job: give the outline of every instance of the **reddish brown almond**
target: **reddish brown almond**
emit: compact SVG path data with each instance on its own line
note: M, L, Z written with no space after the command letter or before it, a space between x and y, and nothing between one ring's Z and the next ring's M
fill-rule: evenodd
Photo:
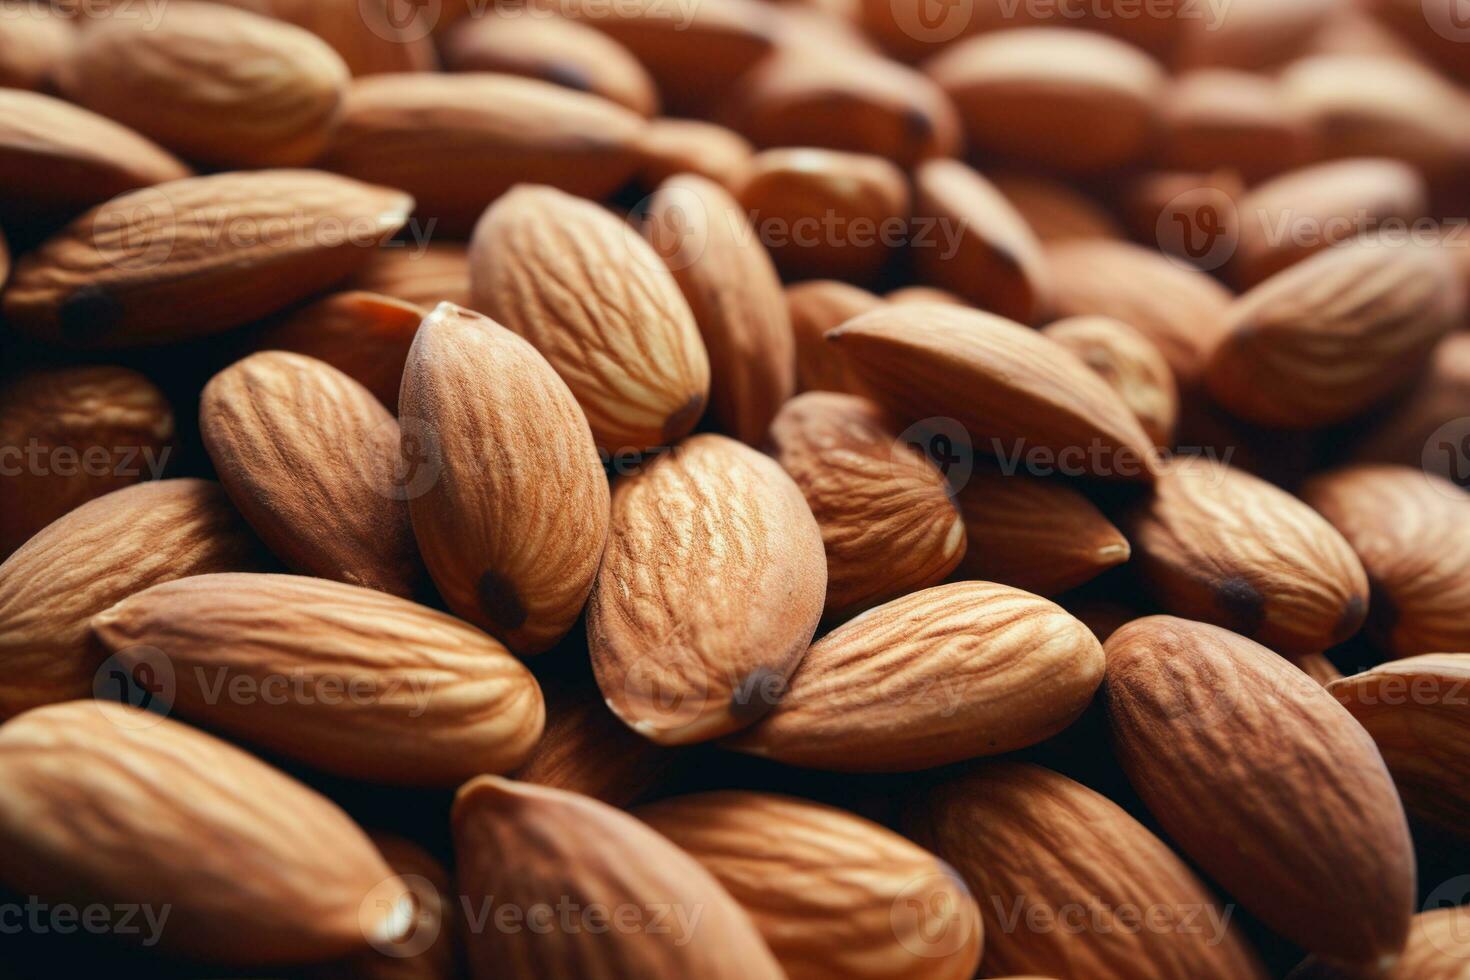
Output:
M462 242L424 242L405 247L396 247L390 242L348 280L352 289L385 295L430 310L443 301L469 307L470 298L468 247Z
M232 5L270 16L305 29L320 37L336 50L356 76L392 72L424 72L434 70L437 61L430 31L433 26L428 7L397 8L392 0L222 0ZM447 17L450 9L441 8Z
M1317 133L1307 115L1284 98L1276 80L1242 71L1214 69L1189 72L1178 77L1162 103L1163 123L1159 162L1167 170L1209 172L1222 167L1229 167L1251 184L1310 163L1317 151Z
M1287 658L1297 667L1319 684L1326 688L1333 682L1344 677L1334 663L1325 655L1321 653L1313 653Z
M1453 0L1372 0L1366 6L1368 11L1391 29L1396 39L1408 42L1404 53L1414 56L1425 56L1462 81L1470 81L1470 66L1466 65L1463 56L1463 42L1454 29L1460 22L1460 11Z
M404 596L413 595L423 575L400 479L399 424L369 390L323 361L284 351L267 351L249 356L214 376L202 391L199 421L201 437L227 494L268 547L292 570Z
M388 942L404 930L411 907L404 885L353 821L329 800L235 747L182 724L118 703L79 701L39 708L0 726L0 834L7 853L5 884L51 903L117 903L169 913L156 938L161 949L201 961L239 965L294 964L365 950L370 942Z
M536 181L588 198L604 198L633 175L637 162L635 144L644 122L640 116L604 99L541 81L499 74L419 74L382 75L357 80L348 91L345 107L321 166L325 169L412 192L423 219L436 219L439 233L463 235L469 231L486 207L519 182Z
M1383 968L1392 964L1404 946L1415 895L1415 860L1403 811L1384 763L1371 739L1334 698L1309 677L1264 647L1217 627L1156 615L1122 627L1107 643L1106 703L1116 752L1135 789L1171 838L1207 873L1273 930L1311 951L1341 961Z
M1053 771L1022 763L988 763L932 788L908 806L903 829L956 867L976 896L985 922L986 939L982 973L992 977L1025 972L1058 976L1167 980L1178 977L1259 980L1268 976L1230 921L1230 913L1172 850L1121 808L1098 793ZM1122 917L1146 909L1150 924L1143 928L1122 928Z
M55 68L67 58L76 41L76 32L61 11L47 5L7 5L4 18L0 18L0 88L42 90L50 84Z
M1470 333L1457 332L1442 340L1436 348L1427 368L1403 399L1377 415L1371 429L1354 447L1353 456L1356 460L1416 466L1464 485L1468 483L1466 474L1458 469L1469 453L1462 452L1455 443L1456 428L1441 430L1466 414L1470 406Z
M841 620L868 607L941 582L965 554L965 527L950 497L945 477L926 456L903 441L880 408L862 397L811 391L788 402L773 422L769 434L775 457L798 484L821 529L828 569L825 617Z
M1041 245L1024 220L999 191L980 174L956 160L934 160L920 166L914 175L916 190L913 251L916 269L921 277L958 294L974 305L1022 323L1034 322L1041 312L1047 282Z
M952 305L967 309L971 305L957 295L946 290L930 286L915 285L904 287L890 291L883 298L891 303L935 303Z
M760 442L777 410L795 391L795 346L781 284L770 257L735 199L717 184L692 174L670 178L649 201L642 233L670 269L694 316L709 356L711 372L710 397L712 417L723 431L751 445Z
M1369 464L1347 467L1314 477L1302 487L1303 498L1335 526L1357 553L1373 586L1371 634L1392 656L1403 657L1432 652L1470 650L1470 621L1464 613L1470 606L1470 496L1448 481L1408 467Z
M1180 40L1176 61L1184 67L1230 67L1258 71L1280 65L1305 52L1320 31L1345 11L1332 0L1232 0L1231 6L1220 8L1217 15L1192 19Z
M105 657L87 635L89 618L133 593L160 582L203 573L254 568L259 562L258 544L216 483L192 479L147 482L104 495L73 510L42 530L0 565L0 661L6 665L5 681L0 686L0 719L33 707L93 695L94 675Z
M1129 560L1130 547L1123 535L1084 495L1063 481L1037 478L1024 473L1005 473L990 467L977 467L960 486L957 499L966 529L967 546L958 571L963 578L998 582L1044 596L1055 596Z
M682 173L696 174L729 188L733 188L755 151L745 138L722 126L703 121L672 118L659 118L650 121L640 134L637 146L639 158L638 184L646 188L655 188L674 175Z
M545 709L534 677L499 642L442 613L369 589L295 575L225 574L193 576L140 591L91 619L92 631L129 672L161 661L175 676L171 708L183 717L319 769L360 779L415 785L453 786L479 773L509 771L523 761L541 734Z
M1238 174L1232 168L1202 172L1151 171L1132 177L1121 189L1117 206L1136 240L1148 243L1175 261L1213 272L1228 261L1239 238L1239 211L1236 203L1246 191Z
M1133 412L1155 445L1165 449L1172 445L1179 409L1177 392L1172 370L1156 346L1134 328L1119 320L1100 316L1081 316L1056 321L1041 331L1043 335L1069 349L1109 383Z
M1134 549L1139 576L1156 601L1171 613L1217 624L1286 654L1316 653L1351 637L1363 623L1368 607L1368 580L1350 545L1323 518L1295 497L1259 478L1206 457L1181 457L1167 467L1150 498L1132 507L1122 522Z
M885 828L838 809L783 796L752 792L724 791L681 796L640 808L636 815L692 856L728 890L755 922L788 977L798 980L860 980L864 978L931 978L935 980L966 980L974 975L983 939L980 915L973 898L953 870L932 855Z
M827 577L821 533L798 487L772 459L726 437L708 434L691 437L635 474L623 478L615 488L610 538L588 609L587 626L593 666L608 706L629 726L659 744L682 744L712 739L748 725L765 712L800 662L822 613Z
M316 171L276 170L219 174L167 183L118 197L86 213L19 262L2 307L8 324L39 339L82 347L118 347L160 343L218 332L270 314L345 277L368 259L379 244L403 227L413 200L399 192Z
M1028 174L1003 172L989 175L992 182L1042 242L1047 243L1076 239L1120 239L1124 237L1123 231L1104 209L1068 184Z
M1133 414L1109 385L1071 352L1026 327L997 316L947 305L902 304L864 314L829 332L828 341L836 345L873 397L904 423L935 417L951 418L964 427L974 448L983 453L1035 463L1036 452L1076 475L1087 474L1104 478L1152 481L1157 465L1155 450Z
M548 187L524 186L506 195L488 209L475 231L471 252L472 289L475 306L531 342L565 381L583 408L599 447L612 455L669 445L692 429L703 413L710 387L710 365L695 319L672 274L651 246L606 210Z
M829 633L811 647L775 710L756 726L728 741L729 747L790 764L838 771L891 772L924 769L982 755L1000 754L1040 742L1069 726L1090 703L1104 672L1101 647L1086 626L1049 601L1010 587L984 582L958 582L916 592L873 609Z
M1470 957L1470 910L1464 906L1438 907L1415 915L1411 921L1408 942L1397 962L1388 971L1373 974L1381 980L1463 980ZM1315 957L1311 957L1290 974L1289 980L1357 980L1361 974L1348 971Z
M414 531L423 559L442 596L455 613L486 629L522 655L544 651L569 631L580 614L596 574L607 534L609 503L607 483L586 418L569 388L530 344L486 317L443 303L421 325L405 367L400 406L405 464L413 466L406 488Z
M142 375L126 368L105 366L75 366L22 373L0 388L0 555L7 556L48 524L89 500L140 481L159 477L168 461L175 432L173 411L163 393Z
M457 795L452 814L457 881L470 920L466 948L471 976L477 979L531 980L551 976L653 977L698 977L710 980L775 980L785 976L747 914L697 861L632 816L577 794L485 776L468 783ZM576 908L622 910L617 928L594 932L577 924L544 931L499 929L488 918L504 908L531 909L550 896L561 896Z
M850 392L858 391L858 382L839 352L826 342L825 333L854 317L882 306L884 301L870 292L848 284L829 280L818 280L795 284L786 288L786 301L796 343L798 387L804 391L816 390Z

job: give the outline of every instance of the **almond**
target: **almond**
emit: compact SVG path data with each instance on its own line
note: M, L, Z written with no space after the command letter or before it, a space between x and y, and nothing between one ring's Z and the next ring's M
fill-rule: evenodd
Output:
M213 333L268 315L344 277L368 259L377 245L404 225L413 201L399 192L316 171L274 170L232 173L174 181L120 196L90 211L20 260L4 297L3 313L8 324L39 339L84 347L116 347L155 344Z
M644 188L654 188L678 173L694 173L729 188L734 186L755 151L745 138L723 126L699 120L670 118L650 119L640 134L637 145L639 159L638 183Z
M415 6L398 8L392 0L222 0L228 4L270 16L305 29L321 38L337 51L355 76L393 72L424 72L436 68L436 56L430 30L433 26L430 8Z
M1353 459L1361 461L1382 462L1424 467L1428 471L1464 486L1470 485L1470 476L1463 472L1461 461L1470 455L1453 445L1453 438L1441 441L1433 438L1443 427L1465 416L1470 406L1470 334L1457 332L1439 342L1426 369L1403 399L1378 413L1370 428L1353 447Z
M1337 17L1346 13L1335 0L1232 0L1230 7L1221 8L1215 16L1194 18L1181 38L1176 60L1183 67L1229 67L1259 71L1280 65L1304 52L1318 33Z
M412 247L395 247L395 243L389 243L353 275L349 283L351 289L383 294L428 310L445 301L467 307L471 304L468 247L462 242L424 242Z
M1188 72L1177 77L1162 103L1163 129L1159 162L1165 169L1206 172L1228 166L1252 184L1309 163L1317 154L1317 131L1307 114L1284 98L1279 85L1273 78L1237 70L1211 69Z
M1310 678L1266 648L1217 627L1156 615L1125 625L1108 640L1105 697L1116 752L1135 789L1166 832L1191 859L1270 928L1312 952L1344 962L1381 967L1391 964L1404 946L1415 895L1415 860L1402 806L1374 743L1335 699Z
M441 594L453 612L486 629L522 655L544 651L569 631L580 614L596 575L608 529L609 492L587 420L567 386L530 344L492 320L443 303L420 326L405 368L400 404L405 462L427 467L425 487L409 489L409 510L421 554Z
M340 956L392 938L404 927L409 907L405 888L361 830L331 801L242 751L190 727L120 704L80 701L37 708L0 727L0 837L8 855L3 878L9 886L60 903L122 903L169 912L159 945L175 954L215 963L247 965L291 964Z
M1104 796L1055 772L1025 763L1002 762L979 765L924 792L908 806L903 826L911 836L955 865L976 896L985 924L984 976L1019 973L1138 980L1186 977L1243 980L1268 976L1235 929L1228 929L1229 914L1185 863L1149 830ZM1124 924L1129 913L1148 917L1144 928L1129 928Z
M801 489L821 531L828 568L825 616L838 621L873 605L942 582L965 554L965 527L949 495L944 476L924 453L903 442L882 411L867 399L838 393L809 392L787 402L772 424L769 437L776 458Z
M947 305L902 304L864 314L827 333L828 341L836 345L873 397L905 424L936 416L953 419L963 426L977 451L1009 457L1042 451L1052 463L1104 478L1152 481L1157 466L1153 446L1132 413L1108 384L1072 353L1030 329L1000 317Z
M471 928L466 944L471 978L521 980L555 976L618 977L699 977L708 980L771 980L785 976L747 914L697 861L635 818L581 795L483 775L462 787L455 800L452 817L458 881L469 915L488 916L511 908L527 918L526 924L508 930L481 919L483 929ZM575 917L567 924L541 922L532 930L531 910L565 902ZM611 915L612 929L582 929L582 912L599 908Z
M7 3L0 21L0 87L11 89L43 90L50 84L55 67L68 56L76 40L76 32L61 13L48 5Z
M1001 172L987 174L993 184L1011 204L1037 238L1046 243L1087 238L1118 239L1123 237L1123 232L1111 215L1092 200L1068 184L1031 174Z
M1470 928L1470 910L1463 906L1452 906L1421 912L1412 918L1407 944L1397 962L1387 971L1372 974L1381 980L1462 980L1470 953L1470 943L1467 939L1467 932ZM1344 971L1330 963L1311 957L1289 975L1289 980L1354 980L1362 974Z
M12 378L0 390L0 521L0 555L6 556L51 522L93 498L149 478L158 478L168 460L175 434L174 415L165 395L143 375L125 368L108 366L74 366L27 371Z
M825 333L854 317L882 306L884 300L865 290L838 281L816 280L789 285L785 292L788 311L795 337L798 384L799 390L851 392L859 390L859 384L839 352L825 342Z
M703 413L710 385L709 361L693 315L674 278L652 247L604 209L547 187L524 186L506 195L487 211L477 227L471 249L472 291L476 307L531 342L565 381L586 413L599 448L613 454L669 445L692 429Z
M1408 467L1366 464L1337 469L1314 477L1302 487L1303 498L1329 521L1356 551L1373 586L1371 634L1391 656L1404 657L1433 652L1470 650L1470 621L1464 613L1470 606L1470 496L1448 481Z
M322 361L285 351L266 351L244 358L214 376L202 391L199 421L201 438L231 500L269 548L293 570L404 596L412 596L423 574L398 473L400 437L398 422L364 386Z
M1429 57L1440 67L1464 82L1470 82L1470 68L1463 60L1463 38L1455 29L1463 25L1455 0L1370 0L1365 8L1394 31L1396 35L1412 44L1411 51L1416 55Z
M1359 629L1368 610L1368 579L1348 542L1308 505L1264 480L1206 457L1182 457L1169 464L1150 498L1132 507L1122 522L1133 546L1140 580L1161 607L1172 613L1217 624L1286 654L1316 653L1347 639Z
M1311 653L1288 658L1292 663L1319 684L1326 688L1333 682L1341 679L1343 675L1332 661L1323 653Z
M956 294L936 287L920 285L913 285L893 290L882 297L890 303L901 304L909 303L946 304L968 309L971 305Z
M1245 194L1244 184L1235 170L1227 168L1199 172L1150 171L1131 178L1121 190L1118 206L1135 239L1156 247L1167 258L1212 272L1229 262L1240 236L1238 200Z
M841 810L788 797L756 792L724 791L674 797L639 809L635 814L703 865L749 914L791 980L849 980L905 977L960 980L974 976L982 943L980 913L963 883L949 866L893 832Z
M452 786L479 773L508 771L522 762L540 735L545 715L540 691L533 676L499 643L445 614L370 589L300 576L249 574L195 575L140 591L91 619L91 629L128 672L161 656L176 676L172 708L186 718L328 772L360 779L423 786Z
M1118 320L1101 316L1080 316L1055 321L1041 331L1043 335L1073 352L1110 384L1137 418L1154 445L1164 448L1171 447L1179 411L1177 391L1172 370L1156 346L1134 328Z
M642 234L667 264L694 315L709 356L711 374L710 395L712 417L723 431L751 445L762 440L779 407L795 392L795 347L781 284L771 259L734 198L717 184L695 175L681 175L666 181L649 201Z
M163 581L202 573L253 568L259 563L258 545L217 484L195 478L146 482L109 493L74 509L41 531L0 565L0 658L6 665L6 680L0 687L0 719L36 706L90 696L103 653L88 639L88 620L133 593Z
M790 764L839 771L874 772L910 771L1013 750L1041 742L1070 725L1088 705L1103 676L1102 648L1087 628L1050 601L1010 587L984 582L959 582L912 593L870 610L812 644L776 709L753 728L728 741L729 747Z

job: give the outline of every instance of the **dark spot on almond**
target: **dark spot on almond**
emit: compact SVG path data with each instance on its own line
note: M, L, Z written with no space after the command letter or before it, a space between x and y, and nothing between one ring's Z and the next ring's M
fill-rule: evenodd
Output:
M1232 630L1246 636L1253 636L1259 629L1264 621L1265 611L1264 599L1260 593L1251 583L1240 577L1232 577L1221 582L1216 588L1216 604L1223 611Z
M691 397L687 403L668 417L663 428L663 441L671 444L676 441L689 431L703 413L705 401L703 395L698 394Z
M931 139L935 133L933 123L928 114L916 108L910 107L903 112L903 124L908 135L917 140L924 141Z
M785 677L766 667L758 667L736 685L730 700L730 715L740 723L749 723L764 716L776 706L785 688Z
M1345 605L1341 615L1333 631L1332 640L1334 644L1342 642L1350 638L1357 633L1367 616L1368 604L1363 596L1355 595Z
M486 571L481 577L478 584L480 607L493 624L507 630L519 629L527 620L527 612L514 586L494 571Z
M560 86L579 91L586 92L592 91L590 80L581 67L567 62L554 62L546 67L545 76L546 80Z

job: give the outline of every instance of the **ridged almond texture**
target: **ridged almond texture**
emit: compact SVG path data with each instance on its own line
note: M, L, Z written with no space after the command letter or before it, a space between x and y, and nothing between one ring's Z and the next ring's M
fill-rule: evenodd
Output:
M465 242L433 241L406 247L384 246L346 284L350 289L382 294L430 310L441 301L467 307L471 306L468 246Z
M1389 654L1398 658L1433 652L1470 650L1470 495L1447 480L1409 467L1366 464L1342 468L1314 477L1303 486L1303 498L1331 522L1359 555L1372 587L1370 632Z
M58 71L60 90L71 100L133 128L188 159L228 169L309 165L322 151L350 80L347 66L327 44L305 30L277 20L214 3L170 0L155 23L129 15L90 21L69 59Z
M363 385L324 362L298 354L273 350L250 355L215 375L202 391L199 421L201 437L227 494L268 547L295 571L406 596L414 594L424 576L397 471L401 457L399 423Z
M986 939L981 975L996 976L1027 973L1094 980L1263 980L1267 975L1230 921L1231 908L1221 906L1206 886L1166 844L1108 798L1058 773L1027 763L997 762L977 766L926 791L907 806L902 829L956 867L974 893L984 920ZM1140 909L1148 922L1143 928L1128 928L1121 917Z
M825 341L825 334L853 317L885 305L883 299L865 290L846 283L830 280L814 280L794 284L786 288L786 300L796 344L798 387L803 391L858 392L858 383L839 351Z
M476 980L540 980L547 977L581 977L600 980L656 980L697 977L706 980L777 980L785 976L748 915L698 862L634 817L578 794L484 776L462 787L455 801L452 816L458 885L471 920L466 946L470 976ZM582 910L599 907L611 910L613 927L595 932L581 927L580 916L565 926L553 921L549 928L502 930L490 918L477 932L474 916L493 916L505 907L524 910L560 902Z
M518 183L533 181L593 199L608 195L632 176L638 162L634 146L644 124L642 117L602 98L533 79L487 73L445 74L386 74L357 80L349 90L344 110L320 165L326 169L409 191L417 199L419 216L436 221L439 233L461 235L471 230L485 207Z
M0 660L6 667L0 688L0 718L12 716L31 707L89 696L104 655L89 638L88 623L91 617L136 592L160 582L203 573L252 569L260 563L259 545L217 484L195 478L146 482L109 493L74 509L31 538L0 566Z
M7 324L38 339L80 347L119 347L161 343L214 333L257 319L329 286L369 260L379 243L401 229L412 209L412 199L400 192L309 169L226 173L165 183L120 196L84 214L20 261L2 304Z
M663 745L706 741L749 725L769 709L805 653L823 610L828 575L821 533L799 488L774 460L726 437L705 433L688 439L616 485L608 546L588 609L587 626L591 657L600 688L613 711L636 731Z
M507 772L522 762L540 735L545 717L541 693L533 676L497 641L442 613L374 590L302 576L259 574L196 575L140 591L91 619L93 632L127 669L153 662L160 651L174 674L173 709L183 717L327 771L376 782L452 786L483 772Z
M599 448L613 455L671 445L693 428L704 411L710 388L710 363L692 311L662 259L638 234L601 207L544 186L523 186L500 198L485 214L476 229L471 249L471 280L475 307L531 342L564 379L585 412Z
M409 508L420 553L451 610L486 629L522 655L544 651L569 631L579 616L596 576L608 528L609 490L586 418L567 386L529 343L484 316L443 303L423 321L408 357L400 399L404 461L426 485L419 487L409 475Z
M0 482L0 556L6 556L47 525L86 501L145 479L158 478L167 463L175 431L173 411L162 392L144 376L127 368L108 366L73 366L22 372L0 388L0 459L6 462Z
M1411 383L1441 339L1463 323L1466 310L1465 289L1449 256L1437 246L1360 241L1332 248L1279 273L1237 300L1225 316L1226 333L1207 364L1206 382L1212 397L1233 414L1259 425L1289 428L1313 428L1345 421Z
M1015 750L1044 740L1073 723L1090 702L1103 676L1102 649L1088 628L1048 600L1006 586L983 582L958 582L916 592L870 610L814 642L776 709L755 727L729 741L732 748L795 765L839 771L910 771Z
M873 605L942 582L965 552L965 528L943 475L923 453L904 443L881 409L865 398L829 392L808 392L787 403L771 425L770 441L776 458L801 489L820 527L827 557L826 617L838 621Z
M976 452L1026 462L1037 449L1044 453L1050 466L1065 466L1080 474L1112 479L1152 481L1158 466L1153 445L1135 417L1110 386L1071 352L1026 327L994 315L942 304L898 304L859 316L826 334L875 398L904 424L939 417L955 420L966 429Z
M790 980L967 980L975 974L983 939L980 912L960 877L940 859L885 828L839 809L785 796L745 791L719 791L676 797L640 808L635 814L701 863L751 916Z
M748 444L759 444L780 406L795 392L795 344L781 284L771 259L742 208L728 192L713 182L695 175L680 175L667 180L649 200L642 232L658 254L663 257L692 310L708 353L711 373L710 398L713 419L724 432Z
M0 87L17 89L40 90L49 85L55 67L65 59L76 41L76 31L62 11L48 6L28 6L25 10L7 14L0 22Z
M1055 596L1129 560L1130 548L1127 539L1081 492L1064 482L977 466L959 489L956 498L965 526L967 545L957 573L961 577L1001 583L1044 596Z
M243 965L304 963L367 949L370 941L388 941L406 926L406 890L361 829L331 801L237 748L180 723L112 702L78 701L39 708L0 726L0 841L7 854L2 878L11 887L53 903L116 903L169 913L159 935L159 947L201 961Z
M1134 788L1173 841L1225 890L1276 932L1319 955L1360 966L1387 967L1404 947L1415 897L1415 860L1403 809L1385 765L1370 737L1321 685L1268 649L1219 627L1158 615L1119 628L1108 641L1105 698L1116 753Z
M1423 911L1412 918L1408 942L1396 964L1385 972L1372 974L1377 980L1464 980L1470 960L1470 907L1456 906ZM1345 970L1312 956L1290 974L1288 980L1361 980L1364 974Z
M1179 399L1172 370L1156 346L1132 326L1108 317L1089 316L1068 318L1054 322L1042 330L1043 335L1071 350L1109 383L1133 412L1156 446L1166 448L1172 446L1179 413Z

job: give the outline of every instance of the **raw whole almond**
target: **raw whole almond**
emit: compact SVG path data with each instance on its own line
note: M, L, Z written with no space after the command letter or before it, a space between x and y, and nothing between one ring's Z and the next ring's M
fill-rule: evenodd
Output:
M1116 753L1132 784L1167 833L1191 859L1270 928L1308 950L1339 961L1373 967L1389 966L1404 946L1415 896L1415 860L1403 810L1383 761L1370 738L1334 698L1294 666L1258 644L1217 627L1156 615L1123 626L1107 643L1106 703Z
M167 582L136 593L91 619L91 629L127 672L161 659L174 673L173 709L182 717L329 772L376 782L451 787L480 773L509 771L522 762L541 734L544 718L543 698L534 677L500 643L445 614L375 590L302 576L210 573Z
M1368 611L1368 578L1348 542L1312 508L1269 482L1204 456L1178 458L1167 467L1151 498L1137 503L1124 515L1122 526L1132 544L1140 580L1160 606L1171 613L1217 624L1285 654L1316 653L1349 638L1360 628Z
M712 419L724 432L749 444L760 443L778 409L795 391L795 346L781 285L771 258L735 199L717 184L692 174L669 178L649 200L642 233L669 267L694 316L711 363L710 403Z
M410 485L408 496L413 528L424 562L450 608L523 654L542 652L568 632L580 614L598 569L608 528L609 489L585 416L569 389L531 345L493 320L443 303L425 319L409 352L400 399L405 463L426 467L423 487Z
M1164 448L1171 447L1179 411L1177 391L1172 371L1157 347L1138 331L1122 321L1103 316L1080 316L1055 321L1041 331L1043 335L1072 351L1110 384L1137 418L1155 445Z
M365 387L327 363L298 354L272 350L248 356L215 375L203 389L199 414L200 436L230 499L270 549L295 571L405 596L413 596L423 575L398 471L400 436L399 423Z
M1014 172L987 173L992 183L1010 203L1037 237L1045 243L1088 238L1121 239L1124 234L1114 219L1100 206L1069 184L1033 175Z
M1317 34L1333 20L1348 12L1335 0L1233 0L1215 16L1194 18L1181 38L1176 60L1183 68L1228 67L1259 71L1280 65L1305 52Z
M976 896L985 924L986 941L982 972L989 977L1021 973L1106 980L1169 980L1180 977L1216 980L1260 980L1267 975L1236 929L1229 928L1230 907L1221 907L1202 882L1168 846L1108 798L1056 772L1021 762L982 763L926 791L906 807L904 830L955 866ZM1130 909L1148 915L1148 925L1135 929L1124 925Z
M43 90L50 84L55 67L67 57L75 43L76 33L72 25L56 10L47 5L20 2L5 4L0 19L0 87L8 89Z
M1470 910L1463 906L1452 906L1421 912L1413 917L1407 944L1397 962L1388 971L1374 974L1380 980L1463 980L1470 957ZM1357 980L1362 974L1346 971L1312 956L1288 976L1288 980Z
M425 241L413 247L396 247L390 242L352 276L348 284L354 290L383 294L428 310L445 301L466 307L470 306L469 262L467 245L459 242Z
M1398 658L1433 652L1470 650L1470 495L1446 480L1407 466L1362 464L1320 474L1303 485L1302 496L1338 530L1359 555L1373 588L1370 632L1387 653Z
M772 424L769 437L776 459L798 484L821 530L828 568L825 617L838 621L869 607L943 581L965 554L965 528L943 475L923 452L906 445L879 407L862 397L826 392L809 392L787 402Z
M1470 474L1464 473L1462 461L1470 455L1454 443L1452 430L1449 438L1434 439L1435 434L1448 424L1470 415L1470 334L1462 331L1448 336L1437 346L1427 368L1403 399L1379 414L1368 431L1353 447L1353 457L1356 461L1393 463L1422 467L1463 487L1470 486Z
M157 583L191 575L257 567L260 547L217 484L195 478L146 482L109 493L71 511L34 536L0 566L0 659L5 665L5 680L0 686L0 718L10 717L31 707L90 696L104 656L88 635L89 618L134 593Z
M1166 258L1212 271L1227 263L1239 238L1239 210L1236 203L1246 191L1236 171L1229 168L1204 172L1152 171L1133 177L1121 190L1118 206L1135 239L1155 245Z
M501 929L488 922L477 932L472 925L465 946L473 980L537 980L544 977L697 977L707 980L774 980L785 976L747 914L698 862L635 818L579 794L484 776L465 785L456 796L452 817L458 881L469 914L494 915L503 907L526 911L542 903L561 901L577 911L569 926ZM616 927L596 932L580 927L582 910L598 907L608 910Z
M1283 98L1279 85L1271 78L1233 70L1213 69L1188 72L1177 77L1162 103L1163 124L1158 163L1168 170L1209 172L1221 167L1230 167L1251 184L1308 164L1317 154L1317 132L1307 114Z
M405 888L364 834L333 802L235 747L189 727L125 705L78 700L37 709L0 726L0 832L7 856L3 879L10 886L57 903L124 903L169 913L158 938L163 949L202 961L240 965L293 964L343 955L393 938L408 923Z
M959 296L946 290L931 286L915 285L900 288L887 293L883 298L891 303L902 304L908 303L945 304L969 309L970 304Z
M169 458L175 431L173 411L163 393L143 375L126 368L107 366L76 366L28 371L13 378L0 388L0 556L6 556L51 522L93 498L143 480L158 477Z
M868 611L813 643L776 708L757 725L727 741L729 747L790 764L837 771L892 772L924 769L982 755L1000 754L1041 742L1070 725L1089 704L1103 676L1102 649L1088 628L1049 601L1017 589L986 582L960 582L918 591Z
M430 15L442 8L413 5L398 7L393 0L220 0L231 5L276 18L307 30L326 41L342 58L355 76L396 72L424 72L434 70L437 60L430 31L433 26Z
M858 392L858 383L842 356L824 339L827 332L854 317L885 305L880 297L852 285L830 280L817 280L793 284L785 290L787 306L795 337L798 385L801 391Z
M671 444L692 429L704 412L710 385L710 362L689 305L662 259L638 234L600 207L544 186L523 186L499 199L485 214L475 231L470 260L474 307L529 340L561 376L583 407L599 448L613 455Z
M652 190L677 173L694 173L729 188L733 187L755 151L745 138L723 126L699 120L670 118L658 118L650 121L641 132L636 146L640 160L637 179L640 186Z
M905 62L916 62L972 35L1008 28L1035 26L1057 18L1060 12L1055 6L1018 4L1011 8L999 0L979 0L942 11L927 9L917 0L859 0L859 22L867 34L875 39L890 56Z
M958 421L978 452L1013 458L1040 451L1053 464L1102 478L1152 481L1157 465L1154 448L1132 412L1106 382L1069 351L1032 330L998 316L941 304L900 304L861 315L826 334L876 400L905 424L940 416Z
M674 797L639 809L634 814L693 857L723 885L753 920L791 980L847 980L915 978L966 980L974 975L983 939L979 909L954 871L931 854L881 826L835 808L769 793L722 791Z
M684 744L712 739L748 725L765 712L800 662L822 613L828 575L820 530L798 487L772 459L721 435L703 434L688 439L615 485L609 542L586 615L592 664L607 704L629 726L659 744Z
M411 198L398 192L314 170L274 170L228 173L169 182L117 197L83 215L18 262L2 311L9 326L43 340L82 347L115 347L154 344L218 332L270 314L344 277L370 258L378 244L401 228L413 207Z

